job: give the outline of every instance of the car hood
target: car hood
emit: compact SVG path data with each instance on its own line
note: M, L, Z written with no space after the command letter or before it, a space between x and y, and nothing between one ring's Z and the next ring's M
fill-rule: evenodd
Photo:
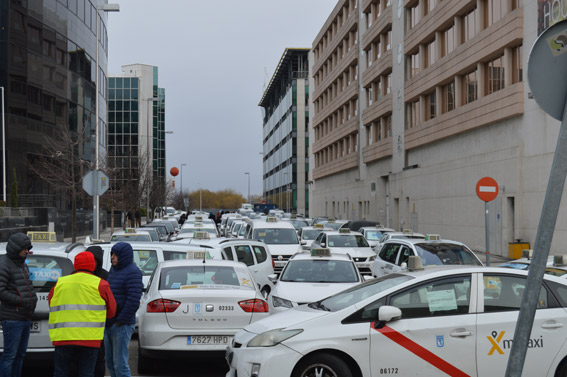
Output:
M278 281L271 294L272 295L292 301L296 303L307 303L317 301L361 283L312 283L284 282Z
M343 254L347 254L347 253L351 255L351 257L367 257L376 256L376 252L371 249L372 248L366 247L330 247L331 253Z
M272 255L292 255L298 252L302 252L302 248L300 244L268 244L268 246L269 250Z
M302 306L287 310L283 312L272 314L268 317L253 323L243 329L250 333L259 334L274 329L296 327L300 325L301 323L330 314L331 312L309 308L308 306Z

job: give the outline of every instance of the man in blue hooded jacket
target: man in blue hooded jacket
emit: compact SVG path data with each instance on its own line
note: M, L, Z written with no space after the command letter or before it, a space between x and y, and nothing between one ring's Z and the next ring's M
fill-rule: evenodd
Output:
M111 248L111 260L112 266L109 273L108 282L116 301L117 308L115 317L107 320L104 341L107 364L111 377L131 377L128 361L128 348L131 336L135 329L136 313L139 307L143 288L142 273L133 261L133 250L130 244L125 242L118 242Z

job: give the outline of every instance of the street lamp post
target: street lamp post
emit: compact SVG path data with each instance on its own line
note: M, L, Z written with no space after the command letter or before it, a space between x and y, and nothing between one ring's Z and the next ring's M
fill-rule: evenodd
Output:
M150 110L153 106L153 102L158 102L160 98L154 97L149 97L151 98L146 98L147 104L147 166L146 199L146 223L150 223L150 190L153 180L153 155L151 147L150 142L153 137L153 116L154 115L150 116Z
M286 206L286 211L289 211L288 204L288 186L287 179L288 173L286 172L284 172L285 189L285 194L286 202L285 200Z
M100 139L99 102L99 83L100 79L99 56L99 26L101 19L99 11L110 12L118 12L120 9L119 4L104 4L96 8L96 71L95 94L95 118L96 122L95 127L95 171L99 170L100 151L99 147ZM93 197L93 239L99 239L100 226L99 207L100 202L98 192Z
M248 172L243 173L246 175L248 175L248 195L247 200L249 204L250 202L250 173Z
M184 199L183 188L183 166L187 166L186 162L181 164L180 183L180 188L182 199Z

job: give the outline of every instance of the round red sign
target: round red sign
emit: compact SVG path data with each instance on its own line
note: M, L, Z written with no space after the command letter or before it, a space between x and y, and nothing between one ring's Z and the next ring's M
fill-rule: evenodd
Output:
M488 177L484 177L479 180L476 186L476 192L479 198L485 202L489 202L493 200L497 197L499 190L497 182L492 178Z

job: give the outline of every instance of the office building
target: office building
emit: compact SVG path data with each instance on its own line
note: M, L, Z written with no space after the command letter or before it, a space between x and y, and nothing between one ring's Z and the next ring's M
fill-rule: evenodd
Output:
M509 243L519 239L534 244L560 123L546 115L531 97L526 72L528 53L539 33L562 13L550 12L552 1L490 0L458 1L425 0L415 1L391 0L340 0L313 42L311 59L311 172L310 203L312 216L375 220L389 227L439 234L443 237L462 241L476 250L485 250L485 203L476 196L477 181L486 176L494 178L499 186L499 196L489 204L489 250L494 254L507 255ZM563 209L559 216L551 252L562 251L561 245L567 241L567 218Z
M152 188L152 192L162 191L165 187L165 89L158 87L158 67L142 64L122 65L122 75L110 75L108 85L109 92L108 109L108 167L116 172L110 175L111 182L110 187L114 190L123 190L133 183L136 187L130 189L128 195L135 196L135 200L140 200L147 195L146 188ZM157 197L152 199L152 206L163 205L163 201L159 201ZM146 205L144 201L138 201L135 206Z
M68 190L54 187L34 174L30 168L40 157L44 157L46 141L57 137L63 133L80 142L73 148L74 170L80 188L80 179L94 164L96 116L95 112L96 50L97 19L100 21L98 67L100 74L98 117L101 125L101 135L105 135L106 121L106 72L108 48L107 13L96 10L107 2L100 0L39 0L34 1L4 1L0 3L1 24L0 33L0 87L4 88L5 152L6 159L2 161L6 174L6 182L0 174L1 189L5 187L9 198L15 171L18 188L18 206L55 207L62 210L71 209ZM93 201L80 189L77 207L91 207ZM54 161L62 155L69 160L68 151L52 151ZM102 153L105 147L102 136L99 141Z
M309 138L307 134L309 90L308 69L308 48L287 48L284 52L259 104L263 109L263 197L267 203L276 203L278 207L287 211L305 215L309 215L309 209L307 175L309 170L308 155Z

